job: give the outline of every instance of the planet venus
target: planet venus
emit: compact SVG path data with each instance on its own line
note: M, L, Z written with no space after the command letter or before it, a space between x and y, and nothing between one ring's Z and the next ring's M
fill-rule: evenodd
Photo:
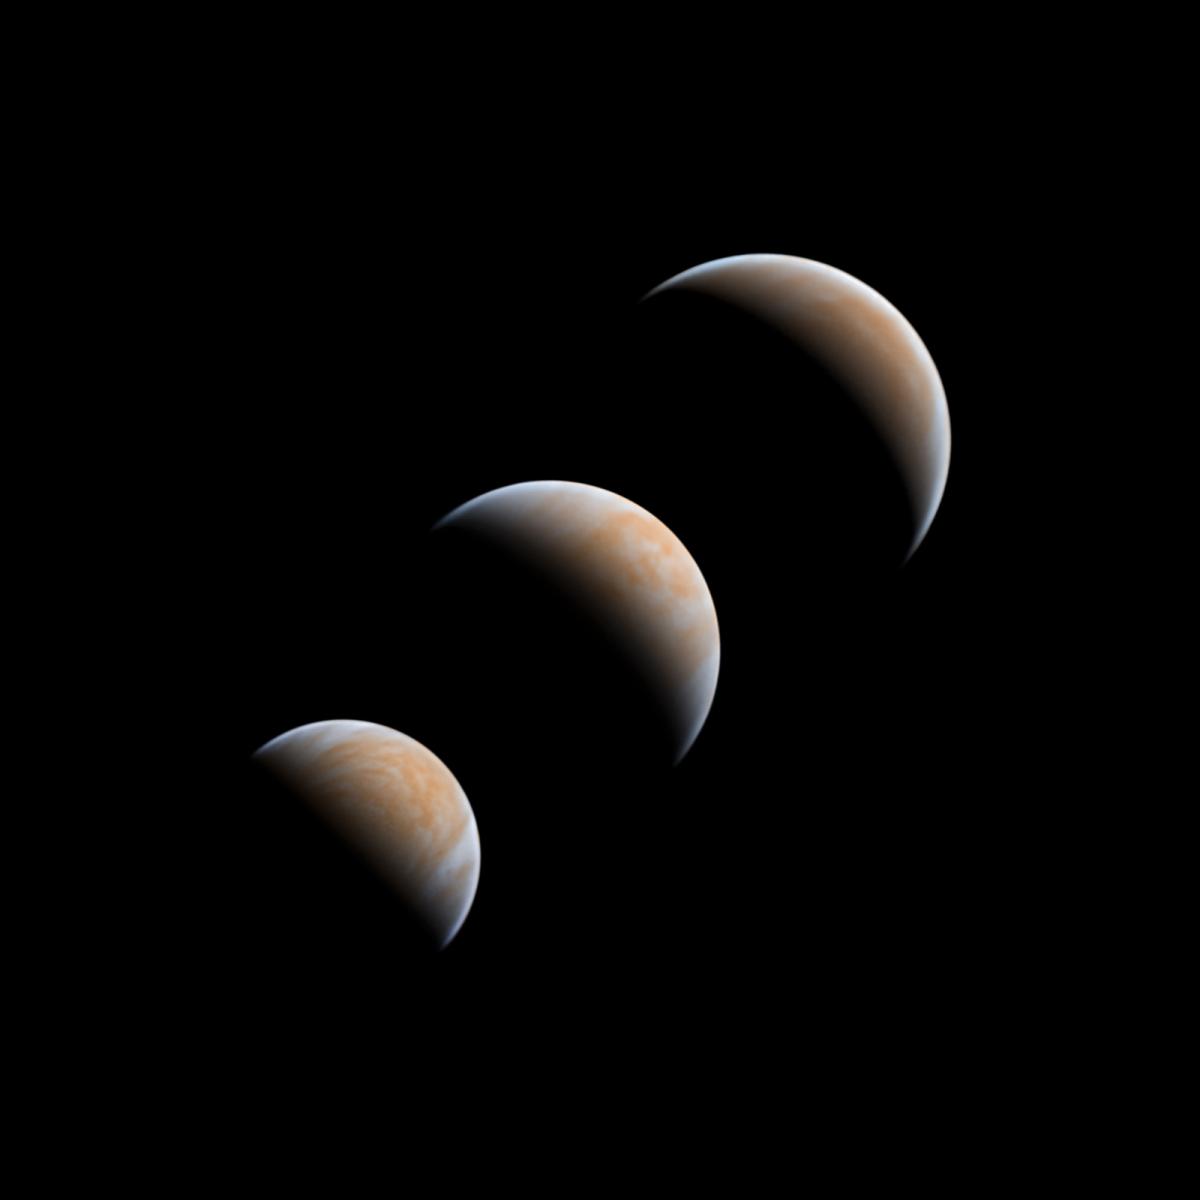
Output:
M714 700L720 665L720 639L714 600L698 565L676 534L645 508L609 490L577 482L542 480L512 484L479 495L444 516L437 526L463 530L502 547L569 596L614 638L652 688L671 725L676 763L685 756L704 726ZM910 556L930 528L945 489L950 455L950 425L944 389L929 352L907 320L877 291L843 271L813 260L776 254L747 254L701 264L668 279L643 299L679 292L715 301L724 323L730 307L782 338L789 364L795 346L823 365L849 399L840 411L860 410L886 450L898 475L896 511L910 504L912 523L900 528ZM480 870L480 842L472 806L451 771L425 746L395 729L359 720L324 720L293 729L264 744L253 758L307 804L393 888L439 948L447 945L459 931L474 901Z
M501 543L541 569L594 616L641 666L674 726L675 761L682 759L697 737L709 713L716 690L720 658L720 639L714 602L701 571L679 538L654 515L630 500L599 487L575 482L547 480L513 484L478 496L449 513L437 526L467 529Z
M388 727L358 720L327 720L297 727L271 740L255 752L254 759L303 800L393 887L439 948L446 946L461 928L474 899L480 871L480 844L474 813L455 776L431 751L409 736Z
M930 353L906 318L883 295L843 270L805 258L776 254L747 254L709 261L673 276L648 293L643 303L669 292L691 293L723 302L775 330L817 360L840 381L887 448L904 483L912 509L912 533L907 552L909 556L923 540L936 513L946 485L950 454L950 422L944 389Z

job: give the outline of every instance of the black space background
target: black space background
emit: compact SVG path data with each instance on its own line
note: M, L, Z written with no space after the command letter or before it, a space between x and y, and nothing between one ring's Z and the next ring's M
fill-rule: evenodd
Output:
M458 1104L494 1130L521 1118L518 1093L537 1092L539 1121L599 1126L623 1146L660 1106L785 1146L795 1133L852 1149L861 1129L936 1127L970 1137L981 1091L1046 1023L1046 982L1072 952L1050 877L1072 814L1048 810L1031 776L1056 678L1030 678L1029 659L1055 642L1037 566L1056 549L1023 484L1038 470L1011 399L1029 364L1013 364L1012 341L1026 330L1010 265L1025 243L1042 176L1001 137L935 113L918 117L918 146L884 129L831 138L714 127L681 136L678 113L651 127L551 124L537 134L476 112L468 135L436 135L409 114L401 135L266 121L197 153L204 122L172 125L129 217L139 230L138 294L113 355L130 370L129 394L160 399L127 425L132 470L111 482L137 581L133 635L154 661L142 702L173 731L146 777L151 794L171 777L129 848L133 897L122 930L145 980L129 1015L152 1031L174 1082L233 1108L288 1103L330 1114L346 1089L404 1087L389 1104ZM635 499L677 532L706 574L722 626L722 666L714 708L693 750L675 770L565 761L527 719L542 645L518 644L530 675L472 674L455 660L428 571L428 529L452 507L492 487L539 477L587 481ZM854 273L896 303L931 350L949 397L953 443L948 487L928 537L904 569L831 576L806 556L806 523L837 518L789 505L805 435L803 399L648 388L630 328L637 298L675 272L717 256L760 251L809 256ZM256 790L245 769L254 748L297 724L340 716L381 722L421 740L457 774L479 819L483 869L474 908L452 946L424 963L388 952L394 907L298 814Z

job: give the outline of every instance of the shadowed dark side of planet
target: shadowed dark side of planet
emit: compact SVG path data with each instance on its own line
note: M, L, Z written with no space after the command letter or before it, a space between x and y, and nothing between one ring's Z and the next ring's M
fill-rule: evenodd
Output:
M546 570L507 540L450 524L431 533L427 548L427 634L440 648L438 665L426 685L442 695L438 707L451 711L491 761L519 760L523 776L551 782L585 772L594 779L626 777L631 771L663 770L671 764L680 738L678 723L651 667Z
M289 984L301 982L307 974L335 972L350 981L367 982L372 971L385 977L407 963L416 966L429 960L439 946L434 930L297 792L263 764L248 758L241 778L244 811L250 815L246 829L231 829L231 846L254 851L240 882L253 899L242 906L243 918L261 924L257 936L240 939L251 946L255 962L243 966L259 975L272 974ZM262 845L266 832L271 846Z
M916 514L894 456L843 382L800 344L753 315L712 296L670 289L642 301L632 318L632 361L638 393L687 407L693 421L711 428L706 463L674 460L671 470L691 474L708 470L709 482L734 472L746 491L728 497L730 520L769 523L787 532L787 542L778 547L789 569L802 562L805 572L874 574L903 564L916 530Z

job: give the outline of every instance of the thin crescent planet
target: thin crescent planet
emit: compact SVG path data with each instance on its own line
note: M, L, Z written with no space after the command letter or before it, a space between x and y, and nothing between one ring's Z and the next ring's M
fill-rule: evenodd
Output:
M453 526L471 530L506 544L540 566L609 629L645 666L676 729L675 762L681 761L697 738L714 701L720 662L720 640L714 600L699 567L678 537L660 520L636 503L605 489L576 482L547 480L519 483L484 493L453 510L434 527Z
M678 273L645 295L643 302L668 291L690 292L720 300L762 321L805 349L843 382L888 448L902 476L913 511L913 535L905 557L910 557L927 533L941 502L948 474L950 451L950 422L944 388L929 351L906 318L877 291L845 271L814 260L779 254L745 254L710 261Z
M305 802L390 884L439 949L447 945L460 930L474 899L480 871L480 843L474 814L463 790L450 770L420 742L394 729L362 720L325 720L297 727L271 740L257 750L252 757Z

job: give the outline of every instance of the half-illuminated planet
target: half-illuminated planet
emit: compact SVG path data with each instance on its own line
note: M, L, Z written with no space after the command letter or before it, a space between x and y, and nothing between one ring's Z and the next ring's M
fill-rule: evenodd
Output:
M646 295L644 306L689 296L715 302L811 359L862 417L890 461L909 511L898 542L900 559L908 557L923 540L938 509L947 480L950 452L950 422L944 389L930 353L906 318L880 293L843 270L805 258L775 254L747 254L710 261L673 276ZM742 358L728 381L731 395L715 398L737 406L737 420L753 420L753 380L756 367L771 356L773 345L744 338L738 345ZM701 371L709 371L714 329L709 309L689 308L681 319L684 329L695 330L695 341L681 357L694 359ZM788 439L804 435L806 387L812 378L797 374L783 414L789 427ZM821 485L829 509L838 507L836 455L843 450L830 439L828 445L815 447L817 472L828 468L831 482ZM860 437L847 460L849 470L857 471L867 442ZM847 487L846 503L853 504L864 488L857 477ZM810 524L822 517L799 514ZM827 422L818 441L835 425Z
M611 491L577 482L535 481L495 489L467 502L443 518L438 527L466 531L502 547L538 570L604 628L615 646L633 662L669 720L672 758L678 762L693 744L707 717L716 691L721 643L713 598L697 564L678 537L646 509ZM576 698L590 686L584 677L575 688ZM557 702L570 707L574 697L564 693ZM554 655L555 646L540 646L538 653Z
M408 735L380 725L356 720L327 720L297 727L271 740L254 753L255 760L304 801L399 894L412 916L440 949L450 942L463 924L475 895L480 869L480 842L472 808L453 774L435 755Z

